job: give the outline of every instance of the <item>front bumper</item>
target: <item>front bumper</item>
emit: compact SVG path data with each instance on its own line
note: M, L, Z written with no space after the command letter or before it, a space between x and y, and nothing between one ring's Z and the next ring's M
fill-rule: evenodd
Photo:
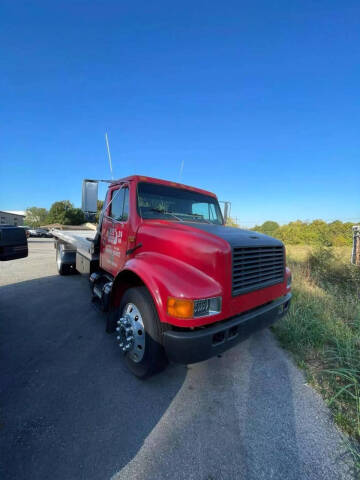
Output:
M290 303L291 293L290 293L250 312L239 315L228 320L209 327L193 331L173 331L171 330L164 332L164 345L168 358L176 363L187 364L199 362L221 353L247 338L253 333L269 326L287 313Z

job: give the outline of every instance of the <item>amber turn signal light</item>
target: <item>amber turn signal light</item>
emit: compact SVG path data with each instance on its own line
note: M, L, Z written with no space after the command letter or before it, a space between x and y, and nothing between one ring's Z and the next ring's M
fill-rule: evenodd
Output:
M167 312L170 316L180 318L193 318L194 314L194 304L193 300L180 299L171 297L169 297L167 301Z

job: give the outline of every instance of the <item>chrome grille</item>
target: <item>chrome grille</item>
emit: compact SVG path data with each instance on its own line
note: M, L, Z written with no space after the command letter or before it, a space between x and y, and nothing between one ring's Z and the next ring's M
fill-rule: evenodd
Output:
M285 266L284 257L284 248L280 246L273 247L233 247L232 295L236 295L260 289L279 283L283 282Z

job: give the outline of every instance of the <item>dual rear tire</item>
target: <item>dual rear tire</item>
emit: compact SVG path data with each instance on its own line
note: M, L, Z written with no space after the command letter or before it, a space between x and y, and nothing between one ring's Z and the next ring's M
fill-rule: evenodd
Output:
M69 275L76 272L75 265L64 260L65 252L64 246L62 243L58 243L56 250L56 261L58 273L61 275Z

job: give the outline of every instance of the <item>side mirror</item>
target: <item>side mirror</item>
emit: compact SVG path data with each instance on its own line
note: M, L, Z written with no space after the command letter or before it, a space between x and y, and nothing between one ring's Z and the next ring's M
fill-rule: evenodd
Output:
M26 232L24 228L16 227L8 225L6 226L0 226L0 261L5 261L23 258L28 256L28 245L27 241Z
M98 183L97 181L85 179L82 186L82 211L89 213L97 213L98 188Z

